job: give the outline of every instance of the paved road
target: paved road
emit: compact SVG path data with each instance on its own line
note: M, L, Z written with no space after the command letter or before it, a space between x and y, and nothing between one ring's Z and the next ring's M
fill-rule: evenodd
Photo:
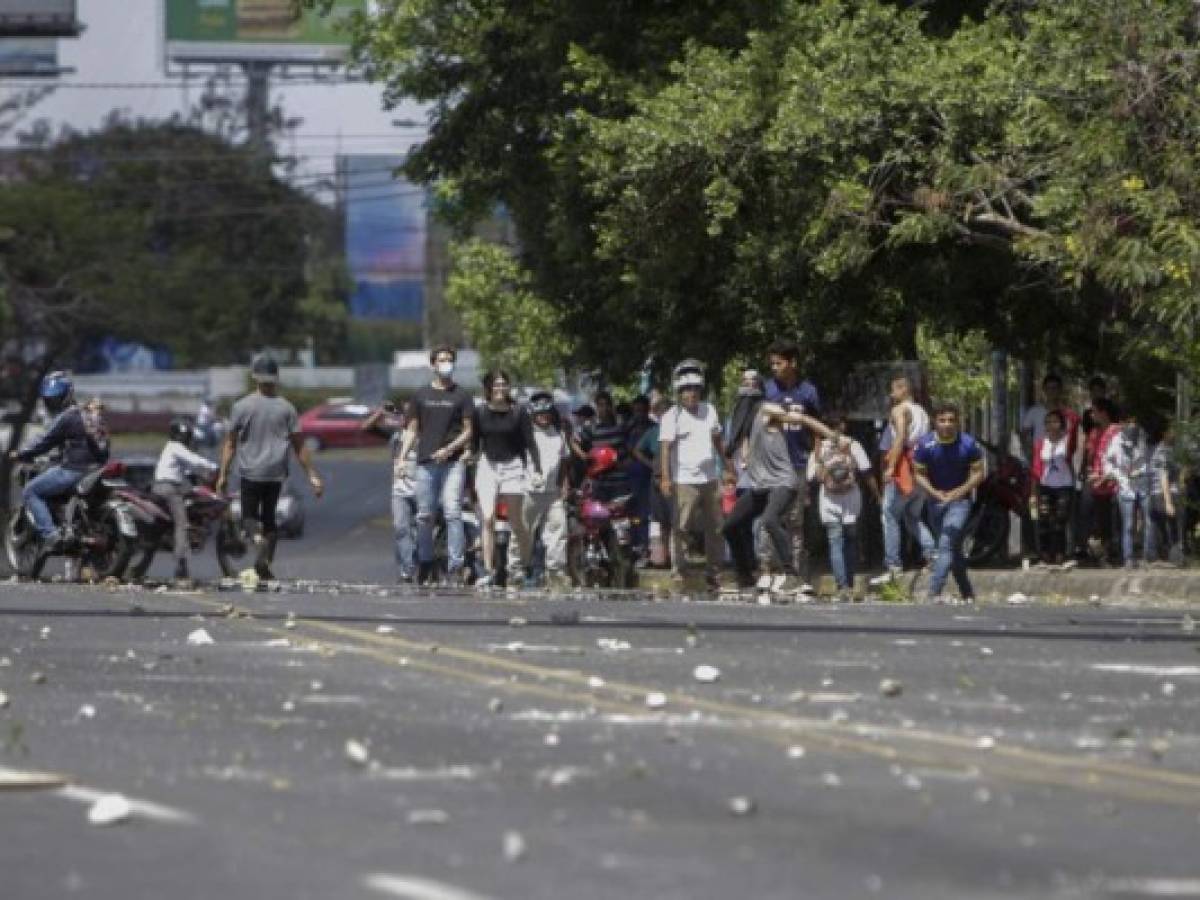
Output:
M4 897L367 898L1079 897L1200 896L1200 867L1193 852L1200 834L1200 655L1179 614L987 608L973 612L880 606L776 609L704 603L526 599L404 593L155 594L45 586L5 586L0 597L0 687L10 699L0 718L2 765L71 776L71 790L6 792L0 804ZM107 829L86 825L88 803L109 790L141 802L130 821ZM370 758L363 766L348 759L346 741L360 741ZM186 635L201 627L216 643L189 647ZM719 669L715 684L694 679L698 664ZM884 677L900 683L899 697L880 694ZM738 797L754 807L746 816L734 813ZM646 705L652 692L663 692L661 709Z
M977 610L885 606L766 608L723 603L433 594L393 588L380 465L326 459L331 495L311 509L306 538L281 545L279 570L295 580L281 593L166 593L43 585L0 584L0 767L0 786L29 771L69 777L67 788L0 791L0 866L5 900L79 895L100 898L611 898L920 898L1200 896L1200 736L1200 640L1179 611L983 607ZM109 791L135 802L131 820L105 829L86 824L90 804ZM191 647L186 636L202 627L215 643ZM719 669L716 683L695 680L697 665ZM897 697L880 692L884 678L897 682Z

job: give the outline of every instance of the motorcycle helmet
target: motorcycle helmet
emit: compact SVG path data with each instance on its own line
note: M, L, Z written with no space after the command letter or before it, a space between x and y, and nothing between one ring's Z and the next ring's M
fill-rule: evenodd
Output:
M542 391L534 393L530 398L529 405L529 413L535 416L541 414L553 414L556 410L552 395L547 392Z
M169 434L170 440L182 443L185 447L190 447L194 436L194 431L189 421L180 417L173 418L169 425Z
M615 448L608 446L600 446L590 450L587 455L588 464L587 477L596 478L614 469L618 461L618 454Z
M69 374L63 371L59 371L48 374L43 380L40 390L40 396L49 412L55 415L72 402L74 394L74 386Z
M698 388L703 389L705 385L705 369L704 364L694 358L689 358L678 363L673 371L673 387L677 391L687 388Z

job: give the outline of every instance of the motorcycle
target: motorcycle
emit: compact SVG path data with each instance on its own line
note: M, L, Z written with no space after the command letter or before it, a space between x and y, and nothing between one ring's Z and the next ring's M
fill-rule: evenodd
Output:
M979 442L992 458L987 475L977 491L964 532L963 549L970 566L977 566L1004 556L1010 533L1012 512L1021 517L1027 514L1031 487L1030 468L1019 458L1001 450L991 443Z
M636 572L632 547L634 519L632 515L633 492L603 500L597 493L597 480L617 465L616 453L609 448L603 447L589 451L589 467L581 488L571 492L566 505L568 522L567 571L575 586L630 589L636 586Z
M30 512L24 502L12 512L5 526L4 543L9 564L17 576L34 579L40 576L46 562L52 556L67 557L70 568L91 568L100 578L121 577L128 565L137 539L137 526L130 504L120 495L129 487L123 478L125 466L118 462L112 462L87 472L72 491L50 501L49 506L56 525L63 531L62 547L48 553ZM45 461L18 467L15 472L16 484L22 488L50 466Z
M231 497L217 493L211 485L192 483L183 498L188 522L187 530L190 549L194 552L201 550L211 535L215 535L215 552L222 574L230 578L237 574L248 551L248 546L240 526L239 518L233 514ZM174 552L174 526L167 501L155 494L130 488L118 489L118 496L130 504L138 530L136 549L140 554L130 573L133 578L143 578L158 551Z

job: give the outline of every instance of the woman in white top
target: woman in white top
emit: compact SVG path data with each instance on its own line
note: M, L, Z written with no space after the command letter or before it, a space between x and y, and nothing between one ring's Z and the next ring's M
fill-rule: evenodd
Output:
M1044 415L1044 435L1035 441L1033 447L1031 472L1039 526L1039 547L1043 563L1063 566L1068 544L1067 529L1073 515L1076 479L1071 450L1071 444L1063 414L1055 408Z
M855 570L858 559L857 525L862 508L862 493L859 482L865 482L878 502L882 498L868 456L859 442L846 434L847 421L844 416L834 415L828 421L833 433L822 439L807 461L807 481L819 483L819 511L821 522L826 531L830 556L830 564L838 592L838 599L849 599L853 591Z

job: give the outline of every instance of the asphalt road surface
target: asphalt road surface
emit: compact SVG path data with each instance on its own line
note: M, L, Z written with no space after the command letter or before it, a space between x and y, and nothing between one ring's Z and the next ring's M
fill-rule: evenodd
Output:
M333 483L360 486L311 505L308 534L281 547L280 574L300 579L271 594L0 584L0 895L8 900L73 896L104 898L721 898L1200 897L1200 638L1185 613L1139 609L849 606L761 607L727 603L418 592L393 586L375 465L325 464ZM113 792L130 803L128 819L106 827L88 823L97 800ZM47 773L67 782L34 788L23 781ZM213 643L188 643L201 628Z

